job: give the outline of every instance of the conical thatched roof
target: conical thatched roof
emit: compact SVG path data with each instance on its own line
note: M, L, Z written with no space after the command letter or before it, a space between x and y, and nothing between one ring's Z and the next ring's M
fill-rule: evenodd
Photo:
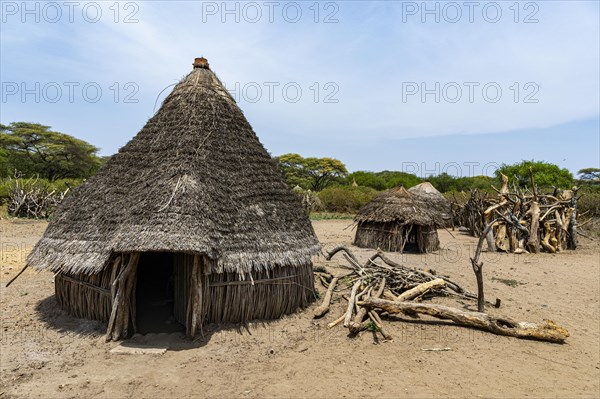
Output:
M418 184L408 189L408 192L415 193L419 193L431 195L445 200L445 197L429 182L425 182Z
M206 272L244 272L266 270L280 266L296 266L309 264L319 245L311 225L298 199L287 186L275 163L260 142L239 108L204 59L197 59L193 71L182 80L164 101L160 109L136 136L113 156L97 174L75 190L60 206L42 238L28 257L28 263L38 269L69 272L96 272L104 267L113 252L160 251L206 254L217 261L216 269Z
M437 213L436 219L439 226L450 225L452 224L451 219L451 213L450 202L429 182L424 182L408 189L409 192L427 204L428 208L436 213Z
M403 186L400 186L381 193L371 201L362 207L354 220L359 223L364 222L371 222L386 223L396 221L403 224L432 225L436 223L437 214L428 208L426 203L421 200L416 196L407 191Z

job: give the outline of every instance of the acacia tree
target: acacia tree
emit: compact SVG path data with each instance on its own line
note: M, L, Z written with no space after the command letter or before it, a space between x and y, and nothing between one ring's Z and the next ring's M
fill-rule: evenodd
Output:
M23 122L14 122L9 125L0 125L0 171L4 176L18 171L26 177L37 176L51 180L66 178L86 178L94 174L104 161L97 154L98 148L84 141L63 133L51 131L50 127L35 123Z
M578 171L579 179L584 183L590 184L593 185L600 185L600 168L585 168Z
M297 185L301 187L310 189L314 191L320 191L335 182L340 181L346 176L348 172L345 165L339 160L327 157L323 158L317 158L313 157L305 158L297 154L284 154L277 158L279 166L288 182L292 186Z

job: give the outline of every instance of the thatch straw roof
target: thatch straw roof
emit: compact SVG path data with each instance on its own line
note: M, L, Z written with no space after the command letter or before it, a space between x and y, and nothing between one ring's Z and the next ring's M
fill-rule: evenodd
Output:
M264 271L280 266L296 266L310 264L311 256L319 251L318 240L298 198L287 186L275 163L260 142L240 109L205 61L195 64L192 72L179 82L157 112L134 138L116 153L97 174L75 190L60 206L42 238L28 257L28 264L38 269L48 268L53 271L92 273L103 269L113 252L148 251L162 251L204 254L215 260L215 269L206 272L237 272Z
M445 197L429 182L425 182L418 184L408 189L408 192L415 193L420 193L443 199L445 200Z
M396 221L402 224L413 224L427 226L436 224L438 216L436 213L429 209L426 202L422 201L416 196L407 191L403 186L400 186L381 193L371 201L362 207L354 220L359 223L364 222L371 222L386 223Z
M437 214L436 217L439 226L451 225L451 203L429 182L424 182L408 189L408 192L419 198L421 201L425 202L430 210Z

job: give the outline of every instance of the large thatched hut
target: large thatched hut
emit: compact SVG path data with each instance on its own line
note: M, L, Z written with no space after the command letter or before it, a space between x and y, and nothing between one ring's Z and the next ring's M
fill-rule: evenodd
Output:
M418 196L407 191L401 186L383 192L361 208L354 220L357 225L354 244L359 247L379 249L384 251L399 252L407 251L425 253L439 249L439 241L436 228L441 221L440 215L429 207L427 203Z
M439 227L452 227L453 224L451 203L429 182L423 182L408 189L407 191L420 199L427 204L428 209L436 214L435 218L438 223Z
M312 256L319 251L318 241L299 200L286 185L275 163L260 142L242 112L203 58L195 59L193 71L176 85L159 110L133 139L118 151L95 176L76 189L60 206L42 238L28 257L28 264L38 269L47 269L56 273L55 282L56 297L61 306L76 316L108 322L108 339L124 338L134 332L164 331L165 325L184 327L192 337L202 324L277 318L307 305L313 297Z

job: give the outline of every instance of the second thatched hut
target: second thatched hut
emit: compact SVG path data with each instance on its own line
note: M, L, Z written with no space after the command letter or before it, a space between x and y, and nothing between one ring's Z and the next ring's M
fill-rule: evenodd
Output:
M400 186L384 192L362 207L355 219L357 226L354 244L359 247L378 249L393 252L402 252L406 251L424 253L432 252L439 248L439 240L436 228L444 222L440 214L418 195L408 192L404 187Z
M435 215L435 219L438 224L438 227L452 227L453 223L452 216L452 204L429 182L423 182L408 189L407 191L425 203L429 211L433 212Z

